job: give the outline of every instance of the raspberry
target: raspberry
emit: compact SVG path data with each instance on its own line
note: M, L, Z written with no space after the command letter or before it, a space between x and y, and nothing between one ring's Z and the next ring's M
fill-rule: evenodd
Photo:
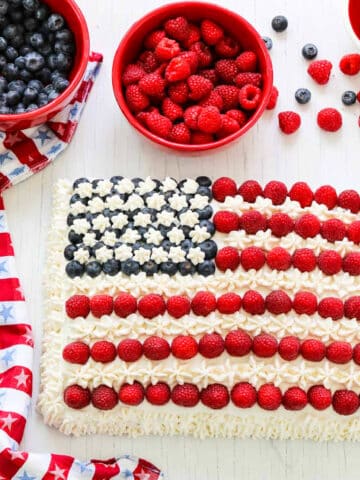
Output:
M287 361L290 361L294 360L298 357L300 350L300 340L296 337L292 336L288 336L281 339L278 346L278 352L281 357L282 358Z
M258 211L254 210L249 211L244 213L240 218L240 228L246 231L247 234L255 234L259 231L266 231L267 222L266 217Z
M360 296L354 296L347 299L344 304L344 313L346 318L350 319L355 318L356 320L360 320Z
M238 294L234 293L227 293L220 296L217 300L217 309L220 313L225 314L232 314L240 310L241 306L241 298Z
M201 37L201 33L199 27L193 24L189 24L189 33L187 39L186 39L182 42L185 48L189 49L193 44L199 41Z
M202 68L208 67L212 62L213 60L212 54L208 46L203 43L204 42L198 41L191 45L190 50L191 51L196 53L198 57L199 67Z
M67 344L63 350L63 359L69 363L78 364L82 364L82 365L86 364L88 360L90 355L90 351L89 347L85 343L78 341Z
M206 19L201 22L201 24L200 28L202 37L205 43L210 46L215 45L224 37L224 32L222 28L217 24L215 22Z
M302 410L307 404L307 395L305 391L298 387L291 387L284 393L282 402L285 409L288 410Z
M118 354L120 359L126 362L134 362L140 359L143 353L143 349L142 345L139 340L133 339L124 339L119 343L118 348Z
M321 385L316 385L311 387L308 391L308 400L312 407L318 410L324 410L330 406L332 401L331 392L330 390Z
M343 260L343 270L353 276L360 275L360 253L358 252L352 252L347 254Z
M223 247L217 254L215 260L217 268L221 270L221 271L225 271L229 268L232 272L237 269L240 263L240 256L237 249L234 247Z
M272 89L269 101L266 108L268 110L273 110L276 106L279 94L277 87L273 86Z
M164 139L168 138L172 129L172 124L171 120L155 111L150 113L147 118L146 121L147 126L152 133Z
M304 359L315 362L318 362L324 359L326 352L326 348L324 344L319 340L309 339L304 341L301 345L301 353Z
M242 301L242 305L244 310L248 313L255 315L262 315L265 311L265 301L261 294L252 290L248 290L244 295Z
M219 93L222 98L223 102L223 110L226 111L237 108L239 103L239 90L236 86L228 85L220 85L215 88L215 91Z
M144 70L141 65L133 64L129 64L125 69L122 78L123 85L126 87L131 84L136 84L147 74Z
M315 60L309 65L308 69L308 73L318 84L323 85L328 83L330 76L332 68L332 63L326 60Z
M315 215L311 214L305 214L296 220L294 228L295 232L303 238L313 238L320 233L320 229L321 227L319 219Z
M125 383L120 387L119 396L119 400L124 404L132 406L136 406L142 403L144 399L145 394L143 386L137 382L132 383L134 384Z
M164 116L168 118L173 122L179 119L182 119L184 113L182 107L177 104L168 98L165 98L162 103L162 111Z
M159 65L157 56L151 51L145 51L140 55L139 60L140 64L142 65L146 73L150 73L155 71L158 67Z
M333 209L337 204L337 195L336 191L333 187L329 185L325 185L318 188L315 193L314 196L315 201L319 204L323 204L327 206L329 209Z
M263 194L262 188L258 182L253 180L249 180L247 181L246 181L239 187L238 192L243 198L244 201L250 203L254 203L256 200L258 196L262 196ZM229 112L226 113L229 114Z
M231 399L235 406L242 408L251 408L256 402L257 395L256 390L252 385L246 382L236 384L231 391Z
M313 250L305 248L301 249L297 249L294 253L292 258L293 266L302 272L308 272L312 271L316 268L317 260Z
M266 358L272 357L276 354L278 345L276 338L271 335L264 333L254 336L252 347L253 352L259 357Z
M282 205L285 201L288 192L286 187L285 184L279 181L271 181L265 186L264 190L264 194L265 198L269 198L272 201L273 205Z
M172 401L177 405L183 407L193 407L197 405L200 399L200 395L197 385L186 383L182 385L176 385L172 391L171 396Z
M169 357L171 350L168 342L163 338L156 336L151 336L146 339L143 344L143 350L145 357L149 359L154 361L163 360Z
M221 409L227 406L230 400L229 393L226 387L220 384L211 384L206 388L201 391L201 400L204 405L212 409Z
M184 119L185 125L189 128L195 131L198 127L198 119L199 115L202 110L202 107L198 106L191 106L186 109L184 113Z
M358 365L360 365L360 344L358 344L354 347L353 352L353 358L354 362Z
M276 290L267 295L265 301L266 309L271 313L277 315L287 313L291 310L292 306L292 302L289 296L285 292L280 290Z
M118 396L114 390L114 389L105 385L101 385L92 391L92 398L91 398L93 406L101 410L111 410L117 405L118 401Z
M255 53L251 51L243 51L236 59L236 65L240 73L241 72L256 72L257 66L257 57Z
M173 38L181 42L186 40L189 34L189 25L187 20L185 17L179 16L180 17L170 19L165 22L164 27L165 31L169 37Z
M145 395L148 402L154 405L160 406L165 404L169 402L171 396L171 392L169 387L166 383L160 382L154 385L150 384L146 389Z
M166 35L164 30L155 30L153 31L147 35L144 41L144 45L147 50L155 50L155 49L158 44Z
M222 125L220 129L217 133L217 138L221 139L226 137L236 132L240 129L240 127L237 121L230 117L226 115L221 115L222 123Z
M67 406L74 409L80 409L84 408L89 405L91 400L91 396L90 392L88 388L83 388L78 385L71 385L65 389L64 394L64 401Z
M266 259L267 263L270 268L274 270L285 271L289 269L291 265L291 256L288 251L281 247L276 247L269 252L268 253Z
M257 393L257 401L260 407L266 410L277 410L280 406L282 401L282 397L281 390L277 387L272 384L263 384L259 389Z
M249 247L244 249L241 253L240 258L241 264L245 271L248 271L253 269L258 270L262 268L265 265L266 259L264 252L258 247Z
M90 312L90 302L89 298L85 295L74 295L67 300L65 305L66 313L68 317L74 319L80 317L86 318Z
M224 352L225 348L225 343L223 339L219 334L214 332L210 334L206 334L200 339L199 344L199 353L204 357L209 359L218 357Z
M159 315L164 315L166 308L165 302L162 296L157 294L148 294L141 298L138 304L138 311L143 317L151 319Z
M360 54L355 53L353 54L349 54L342 57L339 64L339 67L342 72L347 75L355 75L359 73L360 71Z
M313 315L317 310L317 304L318 306L317 297L312 292L299 292L295 294L293 301L293 307L296 313L300 315L303 314L309 315Z
M116 357L117 353L115 345L113 343L106 341L98 341L94 343L91 349L91 356L94 361L104 363L108 363L113 361Z
M181 105L187 102L188 101L189 89L186 82L182 81L173 84L168 87L168 93L169 99L173 101L173 102Z
M191 74L196 73L198 69L199 62L198 57L196 53L191 51L182 51L177 58L181 59L189 64Z
M360 242L360 221L355 221L348 226L348 230L347 235L349 240L357 244L359 244Z
M236 213L228 211L218 211L213 218L213 222L215 227L218 232L224 233L228 233L235 230L239 230L239 217Z
M105 315L111 315L113 311L113 299L111 296L107 295L94 295L90 300L90 307L92 315L93 315L97 318L99 318Z
M218 76L214 68L210 68L212 69L205 69L198 72L198 74L211 81L211 82L214 86L217 85L219 78L218 80Z
M223 38L215 45L215 51L217 55L221 58L231 58L236 56L240 48L238 42L231 37L227 36Z
M360 209L360 197L358 193L354 190L346 190L341 193L340 194L338 198L338 205L343 208L345 209L349 209L352 213L358 213Z
M283 111L278 114L279 127L282 132L289 135L289 134L293 134L295 132L300 128L301 124L301 118L299 114L295 112L291 111Z
M261 87L262 81L262 76L260 73L244 72L237 74L235 78L235 83L238 88L241 88L247 85L253 85L257 87Z
M235 330L230 332L226 335L225 342L225 347L229 355L237 357L241 357L247 355L250 351L252 347L252 340L250 336L245 332L241 330Z
M331 318L334 320L338 320L342 318L344 314L344 307L343 303L340 299L332 297L323 298L319 303L318 307L318 311L319 315L323 318Z
M198 129L203 132L208 133L215 133L219 131L222 125L222 118L218 108L213 106L203 107L198 117Z
M346 235L346 228L344 224L341 220L337 219L331 219L324 221L321 227L321 233L322 237L329 241L333 243L333 242L340 241L344 239Z
M342 268L342 260L340 255L337 251L328 250L320 253L317 263L321 271L327 275L334 275L340 272Z
M311 205L313 201L314 196L312 191L308 185L304 182L296 182L292 187L289 192L289 196L292 201L296 201L300 204L302 208L304 208Z
M137 308L137 302L135 298L131 294L125 293L120 293L114 300L114 311L116 315L122 318L125 318L132 314L136 312Z
M160 96L164 93L165 85L165 81L158 73L154 72L155 73L150 73L145 75L139 82L139 86L141 90L145 95L152 96Z
M221 177L214 182L212 186L212 192L214 199L220 202L224 202L227 196L231 196L232 197L236 196L237 192L237 186L235 182L231 178L225 177Z
M228 84L232 84L234 81L234 79L238 72L238 69L234 60L227 59L223 59L218 61L217 61L215 65L215 70L217 74L221 79L224 82Z
M335 341L328 346L326 350L326 356L329 361L339 364L343 364L347 363L351 360L353 355L352 348L350 343L346 342Z
M165 77L168 82L176 82L187 79L191 74L191 70L189 62L179 56L172 59L166 68L165 73Z
M220 112L223 108L223 102L222 98L219 93L214 90L212 91L211 91L209 95L200 102L201 107L207 107L209 106L216 107Z
M320 128L328 132L336 132L341 128L342 124L342 117L340 113L336 109L332 108L325 108L320 111L317 116L317 122Z
M183 296L171 296L167 301L167 305L166 305L168 313L173 317L177 319L181 317L190 313L191 307L190 301L187 297Z
M239 102L242 108L246 110L255 110L259 105L262 97L262 93L261 89L253 85L246 85L240 89L239 94Z
M359 406L359 399L358 395L354 392L349 390L337 390L333 396L332 402L333 408L338 414L343 415L352 415L358 410Z
M193 298L191 302L191 307L194 314L200 316L207 316L216 309L216 298L212 293L204 291L199 291Z
M172 353L175 357L183 360L187 360L193 358L197 354L198 350L198 345L195 339L190 336L180 335L173 339L171 347Z
M201 132L192 132L191 134L191 138L190 143L200 145L212 143L214 140L214 139L213 135Z
M294 222L288 214L278 212L274 214L270 217L268 221L268 225L273 235L279 238L287 235L293 231L294 227Z
M171 142L182 144L189 144L191 140L191 134L189 128L185 125L186 124L182 122L174 125L173 126L168 137Z
M155 49L155 54L156 58L163 62L164 61L168 61L177 56L181 51L179 44L174 40L164 37L157 45Z
M187 83L189 88L189 99L196 101L200 100L208 95L211 91L213 87L211 81L199 75L192 75L187 79Z

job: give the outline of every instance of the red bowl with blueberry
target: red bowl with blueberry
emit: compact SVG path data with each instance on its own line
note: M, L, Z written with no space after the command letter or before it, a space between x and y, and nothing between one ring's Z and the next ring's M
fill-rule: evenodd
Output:
M49 120L71 102L80 86L88 64L90 47L88 28L84 17L74 0L17 0L5 1L1 0L0 5L0 130L5 131L21 130L39 125Z
M226 145L243 135L259 120L269 101L273 80L272 64L264 42L252 25L239 15L216 5L199 2L182 2L166 5L151 12L134 24L123 38L117 50L113 65L113 89L120 108L132 126L149 139L158 144L185 152L202 151Z

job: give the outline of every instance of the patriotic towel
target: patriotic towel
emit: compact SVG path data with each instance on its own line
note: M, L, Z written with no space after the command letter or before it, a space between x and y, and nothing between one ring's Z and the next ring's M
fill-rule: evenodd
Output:
M177 181L173 179L130 179L117 176L106 180L80 178L73 183L63 179L56 186L47 257L44 350L41 365L41 393L38 406L47 423L67 434L84 435L96 432L115 435L180 434L200 436L335 439L360 440L359 400L360 384L360 276L360 197L355 191L338 196L333 188L323 187L314 193L302 183L288 191L282 182L272 182L263 190L257 182L247 182L239 190L232 179L220 179L214 183L207 177Z

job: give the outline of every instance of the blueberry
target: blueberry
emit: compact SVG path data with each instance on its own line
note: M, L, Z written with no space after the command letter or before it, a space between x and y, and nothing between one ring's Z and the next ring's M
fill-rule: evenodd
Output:
M37 110L39 108L37 104L33 103L32 103L26 107L26 111L29 112Z
M43 4L38 8L37 8L35 12L35 16L36 20L40 21L40 22L45 20L47 17L49 13L49 10L47 6Z
M49 68L45 67L40 70L40 71L36 73L36 78L42 82L43 84L47 84L50 82L51 76L51 71Z
M24 45L20 47L19 51L20 55L24 56L32 51L31 47L28 46L28 45Z
M15 48L17 49L21 47L23 44L24 40L23 36L19 33L11 40L11 45Z
M214 235L215 231L215 228L213 223L207 220L201 220L200 223L200 227L205 227L207 231L210 235Z
M7 58L10 62L14 62L15 60L18 56L19 55L17 50L12 46L8 46L5 52L5 54Z
M55 43L53 49L56 54L61 53L68 54L70 55L74 53L74 44L72 43L67 43L58 41L56 42Z
M28 53L25 57L26 67L30 72L36 72L40 70L44 67L45 63L45 60L43 56L37 52L34 52L36 51Z
M9 22L7 17L5 16L0 16L0 29L5 27Z
M57 14L54 14L50 15L47 21L47 26L50 31L55 32L61 30L64 26L65 22L63 17L61 15Z
M180 245L183 250L187 252L192 248L194 248L194 244L193 243L190 239L186 239L182 241Z
M0 76L0 95L8 90L8 83L6 79L2 76Z
M129 259L122 263L121 270L125 275L129 276L133 274L137 275L140 271L140 267L139 263L133 260Z
M81 234L76 233L74 230L70 230L68 236L69 241L74 244L77 244L82 243L83 237L83 235Z
M200 176L196 178L196 182L200 185L198 186L210 187L212 183L210 178L206 176Z
M27 82L28 82L33 78L31 73L25 68L19 70L19 78L24 81Z
M14 63L20 70L25 69L26 62L25 61L25 57L21 56L19 56L15 59Z
M120 262L114 259L110 259L103 264L103 272L108 275L113 276L114 276L120 272L121 266Z
M59 92L63 92L69 86L70 82L65 78L59 76L53 83L53 85L56 91Z
M212 240L206 240L198 245L201 250L202 251L203 251L205 255L205 259L208 260L213 258L216 256L218 248L217 249L217 244Z
M1 35L0 40L0 52L1 52L5 51L8 45L7 40L3 37Z
M30 81L27 86L39 92L44 88L44 86L41 81L34 79Z
M8 24L3 30L3 37L4 37L8 40L10 40L15 37L15 36L18 32L17 27L15 24Z
M26 109L23 103L18 103L15 109L15 113L19 114L27 112L26 111Z
M3 67L2 72L3 76L9 81L11 81L17 79L19 71L18 67L14 64L13 63L9 63Z
M67 72L71 69L72 65L72 59L73 58L68 55L63 53L60 53L56 55L56 59L55 64L56 68L61 72Z
M277 32L282 32L286 30L288 26L288 21L286 17L282 15L279 15L274 17L271 23L273 30Z
M271 50L273 46L273 42L271 38L267 36L263 36L262 38L265 44L267 49L270 50Z
M99 241L92 247L92 248L95 253L98 249L104 248L103 247L106 245L103 242Z
M295 93L295 97L296 101L300 104L304 104L308 103L311 99L311 93L308 89L304 88L299 88Z
M202 196L207 196L209 199L210 201L212 198L212 194L211 190L207 187L203 186L199 186L199 187L196 193Z
M21 80L14 80L8 84L8 89L11 90L19 92L22 97L24 91L26 87L26 83Z
M183 276L192 275L194 274L196 270L194 265L190 262L189 261L180 262L178 266L180 274Z
M74 190L77 189L78 186L83 183L87 183L90 181L87 178L83 177L76 179L74 182L72 187Z
M146 275L147 276L153 276L158 270L158 265L153 261L151 260L146 262L142 265L142 269Z
M200 209L194 211L198 214L200 220L206 220L212 217L213 213L213 208L209 205L207 205L207 206L200 210Z
M83 274L85 269L83 265L76 261L70 261L66 266L66 272L69 277L72 278L73 278L84 275Z
M160 264L160 271L165 274L172 276L178 271L178 268L176 264L170 261L168 261Z
M48 56L52 53L52 48L50 44L48 43L44 43L43 45L38 47L37 50L38 52L46 58Z
M92 278L99 276L102 271L102 268L99 262L95 261L91 261L93 262L89 262L86 266L86 274Z
M48 104L49 103L48 96L44 93L40 93L38 97L38 101L37 102L39 107L42 107Z
M21 99L21 95L18 91L12 90L10 90L6 95L6 103L9 107L17 105Z
M175 245L167 239L165 240L161 243L162 248L166 251L169 252L171 247Z
M132 183L134 184L135 188L139 186L142 181L143 183L143 179L138 177L131 179Z
M24 9L29 11L32 12L36 10L40 5L38 0L23 0L22 4L23 4Z
M74 215L70 213L67 217L67 224L69 227L72 226L74 221L75 217Z
M7 64L7 60L5 56L4 55L0 55L0 70L2 70Z
M314 44L308 43L307 45L306 43L302 49L302 54L304 58L309 60L313 59L317 56L318 52L318 50L316 46Z
M12 22L16 24L20 24L22 22L24 17L23 12L21 9L11 9L8 14Z
M0 108L0 113L1 115L5 115L11 113L11 112L10 108L4 105L1 105Z
M122 180L123 180L124 177L120 176L114 176L110 178L110 182L114 184L115 185L116 185Z
M23 101L25 105L29 105L37 100L38 96L38 92L36 89L29 87L27 87L24 92L23 97Z
M345 91L342 96L342 101L344 105L348 106L353 105L356 101L357 97L355 92L353 91Z
M70 261L74 259L74 254L77 250L77 248L75 245L71 244L72 245L68 245L64 250L64 256L66 260Z
M71 31L69 29L65 28L61 30L60 30L55 33L55 38L57 41L66 42L72 42L73 40L73 35Z
M181 228L183 232L185 237L188 238L189 238L191 231L192 233L192 228L188 226L182 226Z
M48 101L50 102L56 99L59 95L59 93L54 90L51 90L49 94L48 95Z
M7 1L5 0L0 0L0 15L5 15L8 11L9 6Z
M43 46L44 44L44 37L41 33L35 32L30 37L30 44L33 48L37 49Z
M16 7L20 7L22 4L22 0L9 0L10 6L16 8Z
M197 270L199 274L206 277L215 273L215 265L213 261L205 260L207 261L205 261L197 266Z

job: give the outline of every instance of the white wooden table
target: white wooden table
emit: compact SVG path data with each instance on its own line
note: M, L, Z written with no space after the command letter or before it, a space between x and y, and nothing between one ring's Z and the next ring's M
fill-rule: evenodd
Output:
M51 208L52 184L61 177L126 175L130 176L149 175L160 177L167 175L181 178L205 173L212 176L229 175L240 181L253 177L263 182L278 178L289 184L300 179L307 181L313 187L329 182L338 188L360 188L360 130L357 126L360 106L342 107L340 94L347 89L360 90L360 79L345 78L337 68L339 58L354 49L344 27L343 0L241 0L218 0L218 4L234 9L251 21L261 33L272 37L275 43L271 53L275 69L275 82L280 90L278 110L296 109L302 113L303 124L299 132L287 138L278 131L276 113L267 111L262 120L246 136L226 150L214 151L199 158L183 156L161 150L140 137L130 127L118 109L112 93L111 80L112 59L118 42L129 26L147 11L164 3L160 0L108 0L98 1L78 0L89 23L93 48L105 54L105 62L75 139L64 155L46 170L6 193L5 198L17 256L18 267L28 301L28 307L36 338L35 399L38 391L38 370L41 347L42 301L42 274L45 255L44 249ZM170 480L230 480L241 478L249 480L281 480L356 479L360 468L359 444L316 444L306 441L210 440L203 441L187 438L144 438L136 439L97 437L78 439L69 438L44 425L33 407L25 437L24 448L39 452L51 451L77 455L78 459L108 458L121 453L133 453L147 458L164 469ZM316 87L306 73L307 64L301 55L301 47L308 42L315 42L319 48L319 57L333 60L335 76L327 87ZM316 112L324 106L336 106L344 113L344 127L338 134L325 134L316 127ZM301 86L309 86L314 94L311 103L299 109L294 99L294 91ZM279 35L271 31L270 22L275 14L285 14L289 20L288 32Z

